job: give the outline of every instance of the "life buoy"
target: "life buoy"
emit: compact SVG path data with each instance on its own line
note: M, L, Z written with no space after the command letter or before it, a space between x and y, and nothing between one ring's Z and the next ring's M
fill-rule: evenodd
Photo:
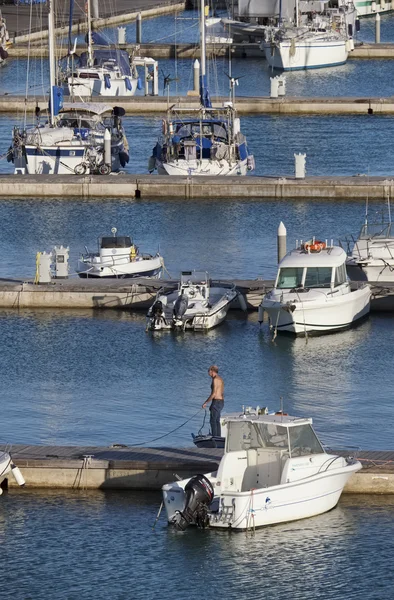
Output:
M321 241L316 240L313 242L306 242L304 245L304 250L312 252L320 252L324 249L326 248L326 243Z

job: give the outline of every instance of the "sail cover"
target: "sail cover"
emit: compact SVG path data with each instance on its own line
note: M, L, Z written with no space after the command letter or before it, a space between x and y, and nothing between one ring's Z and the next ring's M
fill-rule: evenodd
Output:
M293 20L294 18L295 0L238 0L238 17L250 18L263 17L279 17L280 6L281 4L282 15L282 19L287 20Z
M95 49L93 53L93 58L94 66L101 67L105 66L108 67L110 63L114 61L121 71L122 75L130 76L131 72L128 53L124 50L114 49ZM88 67L88 61L89 57L87 52L82 52L78 60L78 67L81 68Z

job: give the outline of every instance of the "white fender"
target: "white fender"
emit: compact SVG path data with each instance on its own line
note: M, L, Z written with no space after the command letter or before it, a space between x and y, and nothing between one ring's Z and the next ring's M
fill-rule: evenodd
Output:
M244 295L240 293L238 293L238 299L241 310L247 312L247 303Z
M25 480L19 468L13 463L12 462L11 467L12 473L16 482L17 482L19 486L24 486L25 484Z
M263 322L264 318L264 309L262 305L263 304L260 304L258 310L258 320L260 324Z

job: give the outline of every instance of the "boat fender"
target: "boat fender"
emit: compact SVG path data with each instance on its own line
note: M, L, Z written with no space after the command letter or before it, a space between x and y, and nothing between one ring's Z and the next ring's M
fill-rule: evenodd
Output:
M125 86L128 91L132 91L132 86L129 78L127 77L125 77Z
M258 319L260 326L263 323L264 319L264 309L262 305L260 304L258 308Z
M125 166L129 161L129 157L128 153L123 150L122 149L119 153L119 160L122 167L124 168Z
M153 173L156 167L156 159L154 156L150 156L148 162L148 169L149 173Z
M168 127L167 121L164 118L162 121L162 131L163 135L167 135Z
M25 485L25 480L19 468L13 463L11 463L11 468L13 476L15 480L18 484L21 487Z
M244 295L240 293L238 293L238 299L241 310L242 310L245 312L247 312L247 303Z
M104 74L105 88L106 89L110 89L111 87L111 82L110 75L108 74Z
M138 77L137 85L137 89L140 90L142 90L142 82L140 77Z

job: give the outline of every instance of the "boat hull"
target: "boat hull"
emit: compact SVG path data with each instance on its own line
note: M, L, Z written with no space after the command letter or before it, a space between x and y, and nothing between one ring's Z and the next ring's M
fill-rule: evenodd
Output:
M108 264L83 260L78 260L77 272L80 278L112 278L117 279L122 278L153 277L159 277L163 264L162 258L158 256L150 259L146 259L127 262L123 261L119 264Z
M333 297L324 301L306 301L295 303L271 300L267 297L263 299L262 307L268 314L271 326L279 331L285 331L297 335L303 335L311 333L326 333L348 328L367 316L369 312L371 292L369 286L365 285L358 289L338 297Z
M157 161L156 166L159 175L184 176L237 176L245 176L248 171L247 159L234 163L230 163L224 160L220 162L214 161L207 159L193 161L179 160L175 160L169 163Z
M305 41L301 41L292 46L291 41L284 41L273 45L267 42L262 43L266 59L270 67L279 70L286 71L321 68L341 65L347 61L348 53L345 40L327 41Z
M104 79L93 79L74 77L76 78L69 77L67 83L64 87L64 93L69 96L96 98L97 96L114 97L130 97L135 95L139 79L122 77L111 77L110 82L110 87L108 88ZM128 79L129 86L127 88L126 79Z

